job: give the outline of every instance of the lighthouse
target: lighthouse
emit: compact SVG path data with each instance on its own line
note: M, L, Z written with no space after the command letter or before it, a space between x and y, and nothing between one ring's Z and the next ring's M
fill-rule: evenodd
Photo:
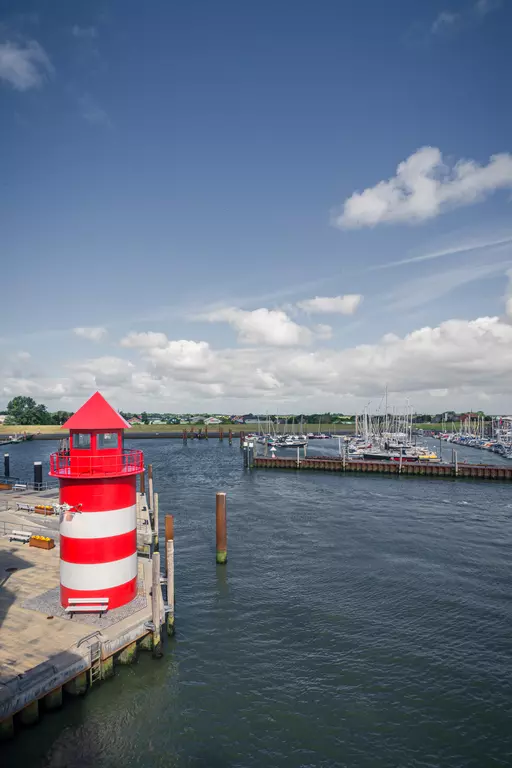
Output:
M60 486L61 518L60 523L60 594L62 607L67 607L71 598L108 598L109 609L117 608L130 602L137 595L137 555L136 484L137 475L144 471L143 452L138 450L124 450L124 429L131 427L97 391L61 428L70 430L69 449L50 454L50 476L58 478Z

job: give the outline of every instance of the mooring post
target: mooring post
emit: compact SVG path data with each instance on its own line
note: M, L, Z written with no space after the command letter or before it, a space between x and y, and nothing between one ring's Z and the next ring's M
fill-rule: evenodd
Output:
M10 476L10 457L8 453L4 453L4 475L6 478Z
M240 449L243 449L244 444L245 440L245 435L244 431L240 430L239 435Z
M158 551L159 545L159 497L158 493L153 493L154 499L153 519L154 529L154 535L155 537L154 546Z
M221 426L219 426L219 441L223 441L224 434L223 431L223 427Z
M244 469L247 469L249 465L248 454L248 444L245 440L242 445L243 451L243 465Z
M139 491L141 495L145 494L145 473L141 472L139 476Z
M148 508L153 512L154 506L154 501L153 478L153 469L152 464L148 464L147 470L148 474L148 498L147 500L148 504Z
M216 492L216 560L217 564L225 564L227 561L227 528L226 505L226 492Z
M174 635L175 628L174 625L174 542L172 538L167 541L166 560L167 582L167 603L166 626L168 636Z
M158 659L162 654L161 645L160 605L160 596L161 592L160 579L160 554L154 551L152 558L152 622L154 627L153 632L153 656Z
M168 542L174 539L174 516L169 514L165 515L165 541L166 553L168 548Z
M304 450L303 454L304 458L305 459L307 455L307 441L304 446Z
M228 433L229 446L230 445L232 445L232 429L230 429Z
M300 449L301 448L297 447L297 457L296 461L297 467L298 469L300 466Z
M401 474L402 470L403 449L404 448L400 448L400 452L399 467L399 474Z
M454 454L454 461L455 475L457 478L458 474L458 461L457 452L455 449Z
M206 425L204 431L205 439L208 439L208 428Z
M42 490L42 462L34 462L34 490L38 491Z

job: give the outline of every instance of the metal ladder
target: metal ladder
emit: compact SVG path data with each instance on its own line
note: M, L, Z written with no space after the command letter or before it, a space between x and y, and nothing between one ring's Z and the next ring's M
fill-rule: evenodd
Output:
M95 642L90 645L90 650L91 666L89 671L89 675L90 687L96 682L101 680L101 642Z

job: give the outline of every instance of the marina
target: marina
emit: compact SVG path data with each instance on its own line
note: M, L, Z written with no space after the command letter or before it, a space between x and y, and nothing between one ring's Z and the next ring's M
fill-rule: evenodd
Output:
M143 449L157 479L161 508L174 514L176 545L176 631L158 662L141 652L135 666L116 668L116 676L83 697L67 697L62 708L43 715L31 739L18 738L1 747L4 766L113 765L134 762L153 768L166 761L177 766L263 765L268 758L279 768L308 764L379 766L420 764L425 754L444 768L479 767L489 761L506 768L511 744L507 716L512 701L508 680L512 671L508 649L510 574L507 553L512 545L510 491L507 484L408 477L404 483L389 475L348 473L342 478L328 472L243 472L237 441L143 441L129 444ZM227 565L216 566L215 491L227 491L229 559ZM46 472L56 444L23 445L12 468L22 477L30 475L34 460L42 460ZM325 440L313 451L336 456L338 440ZM460 446L460 461L478 462L482 452ZM159 515L160 542L165 538L165 520ZM490 454L489 460L508 467L501 457ZM467 735L461 740L458 729L464 722Z

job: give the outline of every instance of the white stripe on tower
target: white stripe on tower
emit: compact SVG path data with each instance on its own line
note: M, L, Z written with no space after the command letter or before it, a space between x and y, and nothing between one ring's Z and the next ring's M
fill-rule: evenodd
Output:
M100 539L127 533L136 529L136 505L110 511L79 513L71 513L64 517L60 525L60 534L69 538Z
M122 585L136 577L137 573L137 552L126 558L108 563L98 564L78 564L61 561L60 580L63 587L73 590L83 591L85 586L87 591L96 590L101 591Z

